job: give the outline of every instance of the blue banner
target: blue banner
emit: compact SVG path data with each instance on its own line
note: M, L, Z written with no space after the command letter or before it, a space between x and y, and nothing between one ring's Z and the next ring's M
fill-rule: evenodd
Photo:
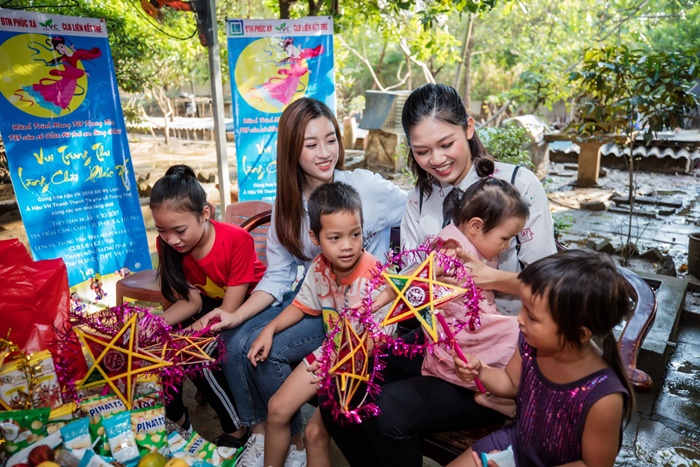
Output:
M263 20L227 19L227 31L233 104L234 134L237 158L239 194L239 200L261 199L270 201L276 196L276 168L277 128L280 114L288 104L301 97L312 97L325 103L335 111L335 93L333 55L333 25L331 17L309 17L295 20Z
M67 266L70 285L77 290L84 288L96 300L106 300L102 282L110 275L116 277L151 266L146 234L133 170L105 24L103 20L33 13L0 9L0 113L0 132L5 144L13 186L34 259L63 258Z

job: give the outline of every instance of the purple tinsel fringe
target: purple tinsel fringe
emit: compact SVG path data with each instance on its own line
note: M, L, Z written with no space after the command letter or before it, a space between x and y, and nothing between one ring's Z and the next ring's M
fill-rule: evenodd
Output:
M177 391L180 383L190 376L200 374L204 369L218 365L224 352L219 352L220 357L199 363L190 363L178 355L178 351L184 348L187 344L176 339L180 336L203 337L215 337L208 328L200 331L187 331L171 327L161 318L150 313L148 309L125 303L125 304L89 314L74 310L70 314L70 326L78 326L103 335L115 336L135 313L139 317L137 321L139 347L143 349L151 347L160 349L167 348L164 359L174 364L154 371L159 377L161 390L159 396L165 402L169 401ZM58 380L63 390L64 400L73 400L80 402L76 385L79 380L84 377L82 369L75 367L74 362L84 361L84 354L77 334L69 327L62 330L56 329L58 337L57 341L58 355L53 355ZM217 338L219 349L223 347L223 343ZM151 353L160 355L160 351Z

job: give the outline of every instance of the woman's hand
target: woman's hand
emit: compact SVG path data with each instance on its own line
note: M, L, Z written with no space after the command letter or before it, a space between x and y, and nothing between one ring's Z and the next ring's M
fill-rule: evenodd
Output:
M225 311L220 308L215 308L204 316L193 325L193 329L202 329L211 326L211 331L216 332L224 330L232 329L240 325L242 321L239 314L235 312L229 312Z
M464 362L456 353L453 356L455 367L455 372L459 378L466 382L470 382L477 378L482 366L481 361L477 357L470 355L466 355L468 363Z
M481 456L477 453L473 451L472 450L472 455L475 463L477 467L499 467L499 463L498 465L494 460L489 459L487 465L488 466L484 466L482 462ZM494 450L489 453L489 454L499 452L501 451L498 451Z
M478 257L466 251L461 248L457 248L455 251L456 255L463 263L466 268L470 269L470 274L476 285L481 285L481 281L478 279L484 276L488 276L490 268L478 259Z
M470 274L475 285L486 290L495 290L514 295L518 293L520 284L517 273L513 272L496 269L488 266L479 260L479 258L467 252L459 247L456 251L457 257L463 262L464 266L471 270Z
M248 359L255 368L259 362L264 362L269 354L272 345L274 334L274 329L268 325L260 333L251 346L251 348L247 355Z

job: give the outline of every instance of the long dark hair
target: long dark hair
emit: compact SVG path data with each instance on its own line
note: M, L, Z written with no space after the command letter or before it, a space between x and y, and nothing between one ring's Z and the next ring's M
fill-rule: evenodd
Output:
M476 217L483 219L483 232L485 233L496 227L505 219L513 217L525 220L529 215L529 207L515 187L510 182L492 177L495 166L491 159L480 158L474 161L476 172L482 179L467 188L459 201L456 197L447 197L444 202L455 205L449 205L444 208L453 212L454 225L460 226L464 222Z
M192 212L199 220L204 214L204 210L207 205L206 194L203 188L197 180L193 169L186 165L176 165L169 168L164 176L153 185L149 204L152 211L160 208L164 208L179 212ZM171 302L177 301L180 297L189 300L189 293L190 287L184 273L183 264L183 256L158 236L157 240L159 248L159 262L158 271L160 279L162 295Z
M581 330L585 326L594 336L603 340L603 358L612 368L628 390L630 399L626 402L625 413L628 422L631 416L634 402L634 392L621 359L612 330L633 309L635 293L632 287L617 269L612 259L607 255L587 250L576 249L562 252L541 259L531 264L518 274L519 279L531 288L533 296L546 297L553 321L557 324L560 335L566 343L580 349L582 345Z
M464 102L458 92L448 85L428 83L413 90L405 102L402 113L402 125L406 136L409 141L408 158L410 167L416 178L416 184L420 192L421 197L429 197L433 189L432 176L422 169L416 161L410 146L410 133L412 129L426 118L434 118L455 125L459 125L466 131L469 119ZM489 157L487 152L475 131L473 137L467 141L473 161L483 157Z
M301 227L303 215L303 207L302 196L305 183L305 174L298 163L304 144L305 131L309 121L323 116L328 119L334 124L338 147L338 160L335 168L343 170L344 161L344 149L339 125L332 111L323 102L310 98L302 98L290 104L281 114L278 129L277 158L277 195L275 199L275 227L280 243L293 255L303 260L310 260L303 252Z

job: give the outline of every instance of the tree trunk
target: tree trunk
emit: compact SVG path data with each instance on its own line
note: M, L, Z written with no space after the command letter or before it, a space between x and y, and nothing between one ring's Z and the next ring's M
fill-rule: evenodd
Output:
M383 66L383 61L385 56L386 50L386 42L384 42L382 48L378 62L376 68L376 75L379 81L379 79L380 79ZM376 80L373 84L372 89L376 89L377 85Z
M280 15L279 19L289 19L290 17L290 11L291 7L296 0L279 0L279 3Z
M165 145L169 144L170 130L169 124L172 118L173 110L169 100L165 94L162 88L152 89L151 93L154 97L164 117L164 128L163 128L165 140Z
M464 56L465 81L464 100L467 111L471 116L471 60L474 45L473 36L473 29L475 16L471 13L467 35L466 48Z
M456 76L453 84L453 88L458 89L461 82L462 77L462 73L465 62L468 49L468 44L470 39L472 28L473 15L471 14L467 16L467 21L463 43L461 55L461 61L457 65Z
M317 16L320 10L322 3L321 1L309 0L308 1L308 16Z

